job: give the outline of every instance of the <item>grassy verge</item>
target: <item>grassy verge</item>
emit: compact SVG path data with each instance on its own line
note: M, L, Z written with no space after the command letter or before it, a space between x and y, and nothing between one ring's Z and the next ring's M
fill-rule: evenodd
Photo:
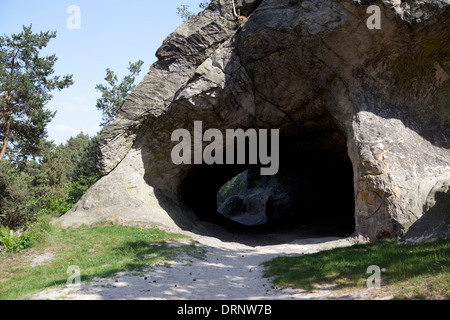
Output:
M7 254L0 258L0 299L26 299L32 294L46 289L65 285L69 276L67 272L68 266L75 265L80 268L82 282L99 277L110 277L121 271L142 271L150 265L159 264L182 253L198 257L202 252L194 244L174 247L167 245L166 241L178 240L186 237L181 235L168 233L155 228L145 228L113 225L106 226L84 227L73 229L65 229L53 227L49 231L44 244L12 254ZM50 256L51 260L45 261L40 265L33 266L33 259L45 256Z
M263 264L266 268L264 277L274 277L274 283L282 287L290 287L311 290L320 285L328 284L335 285L338 290L351 288L360 289L367 288L367 279L372 275L366 271L369 266L376 265L381 269L381 289L391 292L396 299L450 299L450 240L442 240L433 243L415 244L401 244L395 241L382 241L366 244L355 245L347 248L339 248L308 255L293 257L279 257Z

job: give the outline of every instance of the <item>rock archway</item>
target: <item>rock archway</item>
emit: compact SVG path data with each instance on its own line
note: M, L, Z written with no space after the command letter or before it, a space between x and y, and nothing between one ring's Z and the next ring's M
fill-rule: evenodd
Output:
M193 168L181 182L179 190L184 202L191 208L200 220L218 224L229 229L245 231L259 231L266 232L283 229L288 230L310 224L330 230L329 235L339 236L351 234L354 230L354 205L353 172L350 159L324 150L315 154L310 152L303 153L292 140L282 140L282 148L280 170L275 176L259 176L260 167L256 166L222 165L200 165ZM243 179L239 181L241 192L239 196L225 196L220 207L217 203L217 196L221 186L241 172L245 174Z
M423 216L437 209L447 222L449 218L448 198L438 186L447 185L450 178L449 83L450 63L448 30L450 18L448 1L374 1L381 8L382 30L371 30L366 27L367 7L363 1L304 1L239 0L237 6L246 17L235 19L230 1L214 0L198 17L185 23L166 39L157 53L158 60L127 100L118 117L102 134L99 152L99 167L104 176L61 221L65 225L106 220L154 223L173 229L205 230L209 227L199 222L204 220L217 222L215 195L222 184L246 168L221 166L175 165L171 160L171 151L175 144L170 137L174 130L183 128L193 133L193 121L202 121L204 129L278 129L280 133L280 171L276 179L282 180L295 195L306 194L311 201L289 201L293 212L322 212L324 221L333 208L343 220L351 220L353 232L371 239L406 236L410 227ZM294 192L306 181L313 188ZM284 218L292 220L300 215L289 213ZM427 237L437 236L429 225ZM279 199L271 195L276 206Z

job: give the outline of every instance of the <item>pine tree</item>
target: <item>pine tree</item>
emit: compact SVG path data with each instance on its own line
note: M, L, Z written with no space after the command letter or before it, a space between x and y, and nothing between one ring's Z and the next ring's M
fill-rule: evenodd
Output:
M42 32L33 34L31 25L27 27L23 26L22 33L0 37L0 136L2 143L0 151L0 163L8 152L8 158L13 158L25 160L30 156L35 157L39 152L39 142L47 135L46 126L56 114L44 107L53 96L49 93L56 89L61 90L73 84L72 75L59 76L51 77L54 72L53 66L57 60L56 55L40 57L39 52L45 47L51 39L56 37L56 32Z
M127 97L135 87L134 83L136 77L141 72L141 68L144 62L140 60L134 63L129 62L129 66L128 69L130 73L118 84L118 78L116 74L107 67L106 71L107 74L105 78L109 86L105 86L101 84L97 84L95 89L103 94L99 100L98 98L96 106L98 110L102 111L103 118L100 126L105 127L113 121L117 116Z

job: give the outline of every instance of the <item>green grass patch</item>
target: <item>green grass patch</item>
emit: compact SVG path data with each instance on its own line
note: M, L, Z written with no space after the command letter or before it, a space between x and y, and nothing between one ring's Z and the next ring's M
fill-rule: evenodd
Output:
M155 228L147 228L113 225L85 227L65 229L54 227L50 230L44 245L39 248L32 248L13 254L7 254L0 258L0 299L25 299L32 294L46 289L65 285L70 274L66 274L68 267L74 264L80 268L82 282L89 281L96 277L105 278L110 277L121 271L142 271L150 265L160 264L183 253L196 257L201 256L202 252L194 244L183 246L170 247L166 242L185 238L183 235L168 233ZM31 267L31 263L34 257L45 253L54 255L53 259L39 266Z
M264 277L274 277L274 283L284 287L300 288L310 290L321 284L334 284L339 289L352 287L357 288L367 288L366 280L371 274L366 273L369 266L374 264L382 269L381 276L381 286L387 286L397 292L396 298L422 298L430 296L430 289L445 299L450 298L450 240L441 240L432 243L414 244L402 244L396 241L381 241L365 244L360 244L344 248L339 248L301 256L291 257L279 257L264 263L265 269Z

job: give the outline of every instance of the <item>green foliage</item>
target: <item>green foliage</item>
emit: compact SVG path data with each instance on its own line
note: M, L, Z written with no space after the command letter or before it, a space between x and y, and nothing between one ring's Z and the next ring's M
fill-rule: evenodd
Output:
M62 215L71 209L73 205L73 203L63 198L59 197L55 195L51 195L49 199L45 204L45 208L41 209L40 213L50 215L54 215L58 216Z
M30 160L23 162L18 166L7 160L0 163L0 225L5 225L14 230L21 228L28 222L33 222L42 214L59 216L68 211L98 178L95 167L95 151L98 141L97 137L91 139L88 135L81 133L76 137L69 139L67 143L56 147L51 143L43 144L40 162Z
M68 182L65 186L65 192L66 192L64 197L58 196L54 194L50 194L48 198L44 204L44 207L40 210L39 214L53 215L60 216L70 210L84 194L88 189L92 185L98 180L98 175L96 174L87 178L82 174L77 181L72 182Z
M98 144L98 136L91 139L87 134L80 133L76 137L72 137L64 144L57 146L50 146L49 150L43 155L42 164L42 168L45 172L48 178L48 184L51 186L63 186L69 181L75 181L82 175L90 176L96 174L95 158L95 154Z
M45 243L47 235L51 231L51 226L48 219L43 216L39 216L37 220L32 223L28 223L27 229L24 234L27 238L28 243L28 247L40 245Z
M36 193L40 188L33 188L34 177L26 170L19 170L6 161L3 161L0 165L0 225L6 225L13 229L19 228L24 225L28 221L34 219L39 209L39 202Z
M190 5L184 5L184 4L177 7L177 15L183 19L183 23L184 22L193 18L194 16L195 18L195 14L191 13L189 10Z
M144 62L140 60L134 63L129 62L128 71L129 69L130 74L124 77L124 78L119 84L117 75L110 69L106 69L106 75L105 79L109 86L105 86L101 84L96 85L95 89L100 92L101 92L102 96L97 102L96 106L98 110L102 111L103 119L102 118L103 123L101 124L104 128L113 121L117 116L127 97L135 87L134 83L136 77L141 72L141 68Z
M46 235L50 229L50 225L47 219L40 217L36 222L27 225L24 231L18 232L12 230L7 226L0 226L0 252L5 251L3 252L12 253L40 244L44 244L46 237Z
M31 240L29 234L19 234L11 230L6 226L0 226L0 247L7 252L15 252L26 248L31 246Z
M3 226L1 244L7 251L14 252L28 247L35 243L34 239L41 237L43 233L39 231L45 224L40 218L45 215L59 216L70 210L79 199L98 178L98 174L94 173L95 163L83 161L90 157L83 155L92 151L92 146L96 144L97 139L91 139L86 135L81 134L69 140L66 144L55 147L49 143L44 155L40 162L28 160L19 167L7 160L0 163L0 225ZM28 230L20 234L12 230L20 230L23 229ZM89 172L91 176L86 176L81 172ZM81 167L82 162L87 166Z
M81 153L74 163L74 167L73 176L75 177L79 177L83 175L87 177L90 177L98 174L96 166L96 155L98 147L99 139L100 135L96 135L88 140L83 146L83 150L79 149Z
M56 37L56 32L42 32L33 34L31 24L28 28L24 26L22 33L0 37L0 99L2 111L0 115L0 139L3 143L0 154L0 163L6 153L11 160L18 162L25 161L29 157L38 157L40 142L46 135L46 126L56 114L45 108L46 103L52 98L50 92L56 89L61 90L73 84L72 75L50 77L54 72L53 68L57 59L56 55L40 57L40 51L45 47L51 39Z
M210 2L210 0L205 0L207 1L201 1L203 2L199 3L199 8L202 9L206 9L208 6Z
M189 10L190 6L188 5L184 5L184 4L177 7L177 14L183 21L184 22L193 18L197 15ZM200 9L204 9L209 5L210 1L203 1L199 3L199 7Z
M219 206L228 198L234 195L237 195L241 193L241 191L245 189L246 180L246 171L235 176L224 184L219 190L217 196L217 207L221 207Z
M84 194L92 184L94 184L98 179L98 175L95 175L90 177L86 177L83 175L81 175L78 180L74 182L70 182L66 184L66 190L68 195L68 199L69 203L75 204Z
M48 215L59 216L69 211L87 190L98 178L97 174L87 177L82 175L75 181L70 181L64 184L63 189L59 191L60 195L55 194L50 186L46 188L42 186L34 187L33 184L34 178L26 171L20 171L13 167L6 161L0 164L0 220L1 230L0 245L8 252L14 252L24 249L43 241L45 232L48 228L48 223L44 216ZM27 230L23 232L13 231L13 229L22 230ZM47 190L46 193L41 190Z

